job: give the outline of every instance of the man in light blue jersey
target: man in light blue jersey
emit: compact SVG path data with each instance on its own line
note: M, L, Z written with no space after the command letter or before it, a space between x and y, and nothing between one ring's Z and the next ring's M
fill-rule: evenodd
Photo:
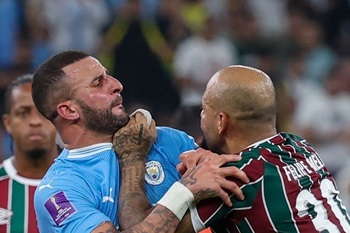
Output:
M44 63L35 73L32 88L33 100L40 113L54 124L64 143L65 148L48 171L35 193L35 207L40 232L118 232L119 222L117 216L119 191L129 185L127 181L119 184L120 175L126 177L133 175L119 167L119 163L128 163L132 160L144 159L151 148L151 155L164 154L168 153L165 148L170 145L161 146L164 137L176 146L176 153L193 148L194 142L184 134L166 129L159 129L157 141L153 144L157 134L154 121L148 126L145 118L140 112L131 117L126 113L122 104L121 92L123 88L120 82L106 73L106 69L94 58L82 52L72 51L67 51L54 56ZM227 174L231 174L238 169L230 168L219 168L225 162L237 160L235 156L225 158L220 158L210 163L205 163L188 171L179 181L168 185L170 189L158 202L154 209L139 223L126 229L125 232L174 232L188 207L192 202L215 196L221 197L227 205L232 205L225 190L243 195L234 183L225 179ZM158 172L154 170L157 166L151 156L148 170L151 178L156 181ZM114 150L112 142L114 133L127 124L132 126L118 133L115 139L118 151L117 156ZM157 199L155 192L149 192L149 198ZM130 171L144 173L144 164L141 169ZM167 176L174 173L163 173ZM170 156L164 160L174 158Z

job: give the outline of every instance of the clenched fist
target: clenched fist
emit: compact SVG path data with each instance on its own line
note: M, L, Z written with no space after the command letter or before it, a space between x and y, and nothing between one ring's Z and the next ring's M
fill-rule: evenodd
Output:
M156 138L157 134L155 125L155 121L152 119L151 123L148 127L147 119L142 112L137 112L131 116L128 124L119 130L114 134L113 139L114 149L120 160L126 160L131 162L135 159L145 159Z

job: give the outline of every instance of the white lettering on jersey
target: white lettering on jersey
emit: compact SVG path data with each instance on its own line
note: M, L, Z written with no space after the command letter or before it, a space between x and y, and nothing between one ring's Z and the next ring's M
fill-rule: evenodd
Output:
M292 164L284 166L283 168L288 179L288 181L294 180L298 180L298 179L321 169L325 166L323 162L314 154L313 154L308 158L306 159L307 163L306 165L303 161L302 161Z

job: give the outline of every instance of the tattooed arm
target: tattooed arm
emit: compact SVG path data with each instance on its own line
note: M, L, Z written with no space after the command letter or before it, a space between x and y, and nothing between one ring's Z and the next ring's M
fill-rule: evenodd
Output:
M118 217L121 230L122 229L126 229L140 222L152 211L152 207L149 202L144 189L145 159L156 137L156 129L154 120L151 121L150 127L146 127L147 124L144 117L140 113L136 113L134 117L131 117L129 123L115 134L113 142L115 151L117 153L119 160L121 172L120 189L118 207Z
M151 213L141 222L131 227L120 232L125 233L150 233L148 232L170 233L174 232L177 226L180 221L175 214L165 207L158 204ZM119 231L116 229L112 222L104 222L94 230L93 229L92 233L118 233Z

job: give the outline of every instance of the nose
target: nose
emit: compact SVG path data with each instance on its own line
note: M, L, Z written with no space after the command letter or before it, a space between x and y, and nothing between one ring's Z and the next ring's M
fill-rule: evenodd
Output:
M113 94L117 93L121 93L123 89L123 85L115 78L111 76L109 76L109 78L111 81L111 85L112 91L111 91Z

